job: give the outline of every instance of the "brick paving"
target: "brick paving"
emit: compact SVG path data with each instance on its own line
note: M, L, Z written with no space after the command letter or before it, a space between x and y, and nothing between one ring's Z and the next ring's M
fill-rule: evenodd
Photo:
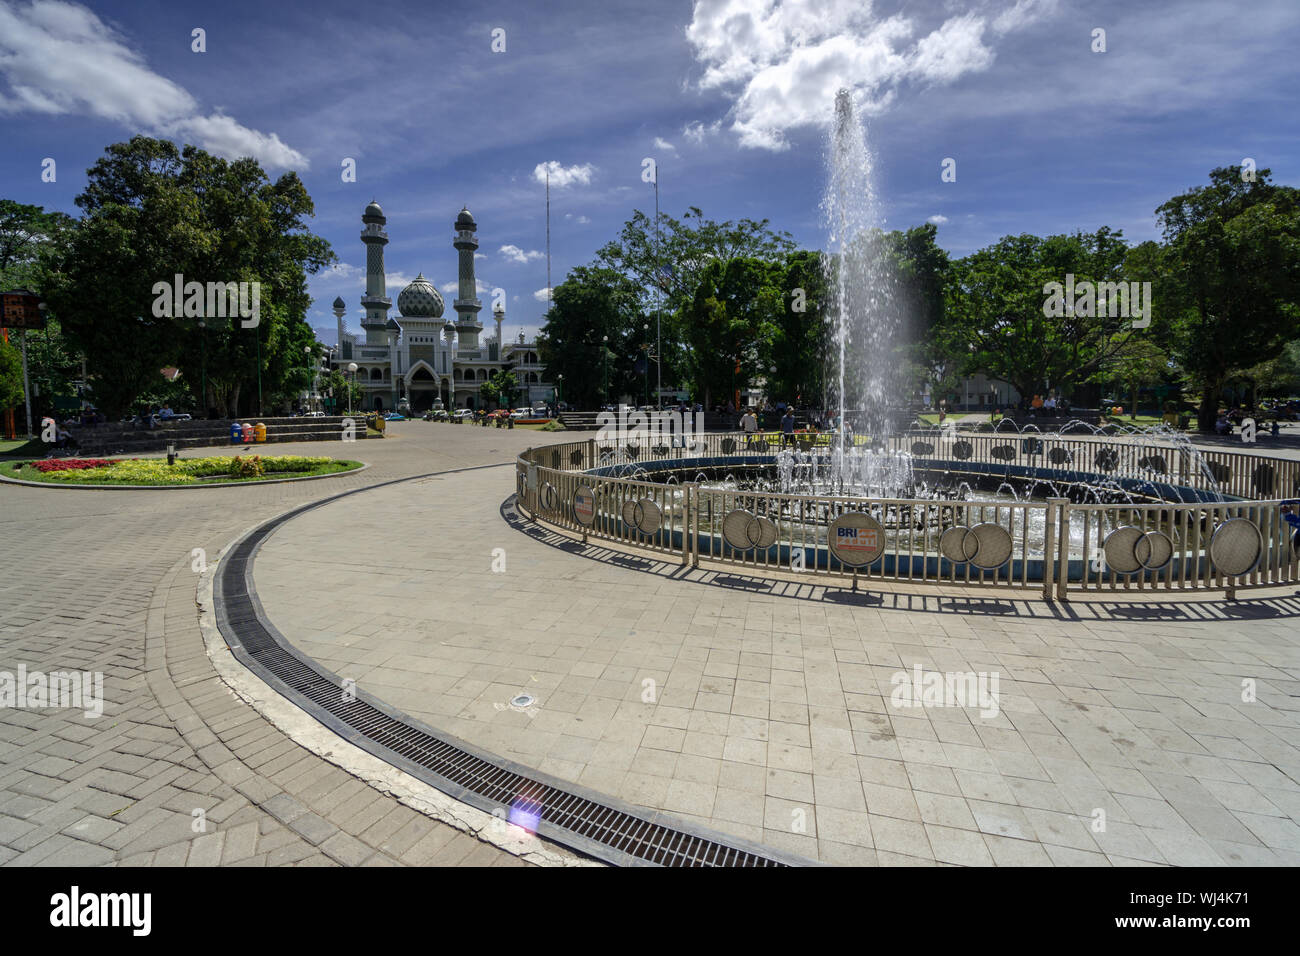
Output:
M266 542L254 574L271 620L303 650L393 705L503 756L642 805L835 864L979 865L1300 864L1299 606L1290 591L1183 604L1164 595L1145 604L1074 601L1065 617L1040 602L898 587L875 604L845 600L837 589L788 588L636 561L599 561L552 535L529 536L503 520L498 507L514 488L510 468L418 480L352 497L293 519ZM7 547L0 557L0 671L95 670L105 674L105 715L91 720L77 710L0 710L0 863L23 865L523 865L522 859L418 812L293 741L228 689L207 657L197 619L191 549L204 548L210 562L242 530L300 504L394 478L502 461L551 436L407 422L381 442L276 447L271 453L328 453L372 462L369 471L316 482L205 490L95 491L0 486ZM891 676L916 664L933 671L999 671L1002 710L990 720L959 707L900 711L888 704ZM522 689L539 699L526 713L507 706ZM1242 702L1241 678L1258 680L1258 700ZM493 548L504 548L507 572L492 574ZM1096 809L1107 813L1104 831L1091 825Z
M0 865L105 865L525 865L522 859L406 806L290 740L229 690L207 659L197 621L192 549L203 548L210 560L243 529L296 505L399 476L506 460L540 436L526 431L491 432L413 422L383 441L275 446L270 454L328 454L365 460L373 466L362 473L317 481L220 489L94 491L0 486L0 514L6 545L0 555L0 672L98 671L104 674L104 715L88 719L80 709L0 709Z
M503 468L378 489L295 518L266 542L254 568L256 586L269 618L292 643L337 673L418 719L502 756L632 803L801 855L841 864L1079 865L1296 865L1300 860L1300 609L1293 587L1228 602L1219 594L1076 599L1065 609L1007 594L913 586L853 598L842 587L771 585L735 569L689 572L552 535L529 535L501 520L500 504L513 493L513 472ZM895 708L891 680L919 665L925 672L998 673L1000 711L986 718L974 707ZM508 705L521 692L537 698L525 712ZM1257 681L1257 700L1242 700L1245 678ZM491 572L497 548L507 561L504 573Z

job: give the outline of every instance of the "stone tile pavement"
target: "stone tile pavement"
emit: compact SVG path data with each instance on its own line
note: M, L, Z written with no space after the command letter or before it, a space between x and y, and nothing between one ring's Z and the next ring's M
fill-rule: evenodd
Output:
M1290 589L1232 603L1217 599L1076 600L1062 613L1036 600L899 588L875 604L826 588L736 587L738 575L594 560L568 539L538 540L503 522L499 506L513 492L513 473L506 469L430 479L376 490L296 518L267 541L254 569L255 583L270 618L291 641L335 672L427 723L541 771L730 833L832 863L1007 865L1300 864L1300 602ZM990 717L971 706L900 708L892 704L893 679L920 666L925 672L998 674L1000 708ZM524 712L508 705L523 691L538 699ZM1256 681L1257 699L1243 702L1242 680Z
M365 459L374 466L363 473L316 481L222 489L92 491L0 485L0 521L6 544L0 551L0 672L102 671L105 703L102 717L87 718L80 709L0 709L0 863L11 865L523 865L522 859L412 809L293 742L230 692L209 663L196 622L194 556L196 547L212 558L244 528L304 502L404 475L504 460L540 437L531 432L488 432L419 422L382 441L275 446L270 454L328 454Z

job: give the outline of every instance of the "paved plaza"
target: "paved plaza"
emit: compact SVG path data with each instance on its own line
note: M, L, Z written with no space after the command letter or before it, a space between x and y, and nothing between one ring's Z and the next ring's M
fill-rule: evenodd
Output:
M406 421L382 441L278 447L272 452L352 455L372 464L367 471L320 481L206 490L84 491L0 486L0 506L16 542L0 559L0 668L104 670L106 715L94 721L75 711L0 711L0 861L16 864L519 864L531 861L421 813L300 744L293 727L267 718L230 690L207 656L198 624L193 548L214 556L249 527L304 503L410 476L296 516L272 534L256 558L253 581L268 618L301 652L411 717L516 763L636 805L824 863L867 865L1291 865L1300 862L1300 600L1293 589L1188 598L1159 594L1045 604L1035 594L897 587L855 595L841 587L755 579L733 569L689 569L578 542L521 519L513 512L514 454L553 436ZM922 672L997 674L997 713L959 706L897 708L890 701L895 675ZM207 832L193 832L194 809L205 810ZM509 705L521 693L536 699L528 708Z

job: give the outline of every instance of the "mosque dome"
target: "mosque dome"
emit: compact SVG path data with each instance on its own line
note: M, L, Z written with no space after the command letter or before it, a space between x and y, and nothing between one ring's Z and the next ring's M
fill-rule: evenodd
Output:
M345 309L346 305L345 301L340 297L336 297L333 303L333 308L338 309Z
M363 214L363 218L370 217L376 217L383 218L384 214L382 209L376 201L372 200L365 208Z
M439 292L421 273L400 292L397 303L400 314L407 318L421 318L434 319L442 317L444 310L444 302Z
M456 220L455 224L457 228L466 227L477 227L472 214L468 211L467 207L463 207Z

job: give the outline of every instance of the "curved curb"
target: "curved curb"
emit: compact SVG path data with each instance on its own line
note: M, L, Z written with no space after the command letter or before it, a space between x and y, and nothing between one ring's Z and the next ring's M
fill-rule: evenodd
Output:
M143 491L170 490L192 490L198 488L218 488L256 486L325 479L358 474L372 466L368 463L362 462L359 468L326 474L276 479L265 479L235 482L203 483L171 485L113 485L69 484L64 485L52 482L37 482L7 477L0 473L0 483L43 488Z
M228 552L265 522L258 522L232 539L200 575L196 588L199 625L209 661L230 690L292 741L383 793L421 813L478 838L535 865L557 867L603 865L543 841L500 818L459 801L344 739L268 684L256 672L240 663L218 629L214 590L215 576Z
M316 743L304 745L326 757L317 747L340 749L349 738L357 743L346 748L355 765L344 768L400 798L398 781L429 788L421 795L439 794L420 810L461 828L470 809L497 824L473 830L483 840L493 831L525 840L533 851L541 839L574 852L574 863L567 858L550 865L580 865L593 856L597 862L636 866L656 863L586 835L586 825L576 830L541 819L536 827L541 837L513 828L498 817L510 808L386 746L377 738L371 738L297 689L305 676L342 687L341 679L298 649L267 619L253 583L253 566L258 550L284 524L305 512L364 491L440 475L512 466L506 462L410 476L356 489L296 507L254 526L222 550L228 566L233 549L248 547L248 553L223 574L242 575L241 590L232 608L237 620L255 620L264 635L256 640L275 644L277 658L293 658L302 674L276 674L243 645L233 646L220 632L218 622L231 629L223 596L223 607L216 606L217 577L208 573L199 606L206 604L211 646L221 655L223 649L260 678L258 683L273 691L281 704L295 714ZM675 850L678 841L702 841L724 851L737 851L733 859L759 859L762 865L819 866L817 861L682 820L668 813L637 806L509 760L413 718L358 687L350 698L405 726L405 731L431 738L440 746L459 750L461 757L489 764L497 771L523 778L523 783L552 789L562 801L574 799L595 804L598 811L616 813L678 838L668 850ZM521 855L515 843L490 840L503 849ZM260 712L265 701L249 700Z

